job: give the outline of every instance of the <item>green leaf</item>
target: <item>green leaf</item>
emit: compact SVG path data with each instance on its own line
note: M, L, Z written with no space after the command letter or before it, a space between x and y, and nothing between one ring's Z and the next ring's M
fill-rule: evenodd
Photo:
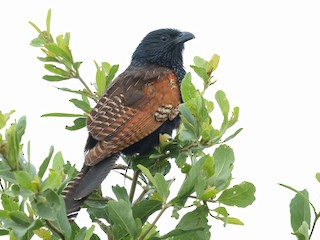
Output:
M49 9L47 14L46 23L46 30L48 34L49 36L50 34L50 29L51 15L51 9Z
M241 128L239 129L233 133L233 134L229 136L225 139L221 142L224 143L231 140L232 139L238 135L243 129L244 128Z
M228 183L231 177L231 172L234 161L234 155L233 151L229 146L225 145L220 145L214 152L213 156L214 158L215 163L214 168L214 174L210 180L211 185L215 186L218 191L222 190Z
M193 231L186 234L179 235L174 239L178 240L193 239L210 240L210 227L207 222L207 218L208 210L205 206L200 206L195 209L195 210L184 215L176 227L176 229L187 230L203 228L201 230Z
M77 130L85 127L86 125L86 119L87 118L81 117L79 118L78 118L73 121L74 125L72 126L66 126L65 128L68 130Z
M184 102L186 102L195 97L198 95L198 92L195 87L192 83L191 78L191 74L190 72L186 74L183 79L180 87L181 91L182 98Z
M17 211L13 211L9 213L10 218L15 222L18 224L27 226L32 223L32 219L27 216L24 212Z
M164 235L160 237L156 236L153 236L149 238L146 239L150 240L167 239L172 239L176 240L178 239L182 239L184 238L180 238L182 234L185 238L186 237L185 239L191 239L189 237L190 232L192 236L193 235L192 233L196 231L200 231L204 229L202 228L198 227L200 228L185 229L187 230L177 229L175 229ZM199 240L197 239L192 239L195 240Z
M130 202L128 194L125 188L123 187L121 187L118 185L114 186L112 186L112 190L116 196L118 200L122 200L121 199L125 201L129 204L131 204L131 202Z
M72 74L62 69L55 66L56 65L49 64L45 64L44 67L46 69L52 73L59 75L65 78L72 78L73 76Z
M55 75L46 75L42 77L44 78L42 79L53 82L67 80L71 78L69 77L67 77Z
M39 36L31 41L30 45L34 47L41 47L46 43L46 39L44 38L43 34L40 34Z
M107 73L108 73L107 77L106 78L106 86L108 86L114 78L119 68L119 65L113 65L109 70ZM104 90L105 92L105 89Z
M69 101L72 103L78 108L82 110L87 113L90 113L91 112L91 108L89 104L81 100L75 99L70 99Z
M4 236L9 234L9 231L4 229L0 229L0 236Z
M207 61L204 59L198 56L195 56L193 60L195 65L195 66L206 69L208 68L208 61Z
M64 170L64 163L65 165L64 161L61 151L60 151L56 153L53 159L52 166L52 168L58 172L63 172Z
M109 201L107 207L108 213L110 218L113 223L117 224L134 239L136 238L138 233L136 223L134 219L132 214L132 210L129 204L125 201L121 199L118 202L114 201Z
M255 198L254 194L255 192L255 186L251 183L247 182L243 182L239 185L236 185L229 189L224 190L220 196L217 200L219 202L229 206L235 206L244 208L250 205L254 202Z
M148 217L152 215L155 212L161 209L162 205L162 202L157 200L151 200L143 199L132 207L132 212L134 219L139 218L143 224L147 221Z
M225 207L219 207L212 210L218 213L218 214L223 216L224 217L228 217L229 214L228 213Z
M8 113L3 114L1 110L0 113L0 129L2 129L6 124L9 119L11 114L15 112L13 109L12 111L11 111Z
M67 63L72 64L73 64L73 59L69 56L70 55L61 48L54 43L48 43L44 45L45 48L55 55L63 58ZM49 55L50 57L50 52Z
M305 221L310 227L311 214L310 213L309 195L307 190L303 190L303 191L298 192L292 200L290 204L291 225L294 232L296 232Z
M94 60L97 69L96 74L96 84L95 84L98 95L100 96L104 93L106 86L106 73L103 68L101 68Z
M235 124L238 120L239 114L239 108L237 107L236 106L233 110L232 115L229 121L228 122L228 128L229 128Z
M33 208L37 210L38 214L40 217L45 219L51 221L51 223L61 231L68 240L71 235L71 227L66 214L65 204L63 198L56 193L50 189L45 190L42 195L42 199L40 199L36 202L32 202Z
M309 240L309 226L307 222L305 221L303 221L301 225L294 233L294 235L296 235L298 239L299 240Z
M198 177L198 174L201 170L205 161L205 160L206 159L202 158L194 164L188 173L183 183L182 183L179 191L176 198L170 201L173 203L178 202L179 202L180 205L183 205L187 197L193 192L194 192L194 187Z
M229 103L224 92L220 90L216 92L215 98L219 106L224 117L224 119L228 119L228 116L230 108Z
M84 115L82 114L77 114L61 113L46 113L48 114L44 114L40 117L84 117Z
M76 62L73 64L73 68L77 71L79 71L80 65L83 63L81 62Z
M39 169L38 175L41 179L42 178L47 168L52 157L54 151L54 147L52 145L49 150L49 154L48 155L44 160L41 165Z
M50 171L48 178L41 184L41 190L44 191L48 189L56 190L59 189L59 188L62 183L61 173L56 170L52 169L48 170Z
M37 57L38 59L39 60L43 62L53 62L60 63L60 62L57 58L48 56L46 57Z
M156 173L154 177L151 174L149 170L145 167L139 164L138 167L147 177L152 183L157 191L158 194L162 202L166 202L167 198L169 194L169 186L165 179L163 175L159 173Z
M11 211L17 211L19 209L18 200L17 198L13 197L3 193L1 196L1 203L4 210Z
M17 123L16 127L17 143L18 144L22 143L21 142L21 139L25 132L26 126L26 117L24 116L20 118Z
M199 77L205 81L207 81L210 77L210 75L208 75L206 68L198 67L193 65L189 66L196 72Z
M240 225L244 225L244 223L240 220L236 218L232 217L227 217L225 220L227 224Z
M44 240L51 240L51 233L49 229L40 228L42 229L37 229L33 231L38 237Z
M214 54L209 62L207 68L207 72L209 73L213 73L211 72L215 71L218 66L220 60L220 56L216 54Z
M17 171L16 173L15 171L15 176L16 180L20 186L24 187L24 188L33 192L36 192L37 190L33 184L32 183L33 180L29 173L25 171Z
M34 28L40 35L41 31L39 28L39 27L36 26L33 22L29 21L29 23L33 28L34 26Z
M67 88L58 88L60 87L56 88L62 91L69 92L81 95L82 96L84 96L92 98L93 97L89 94L91 93L86 92L86 90L74 90Z
M316 178L319 183L320 183L320 172L317 172L316 174Z

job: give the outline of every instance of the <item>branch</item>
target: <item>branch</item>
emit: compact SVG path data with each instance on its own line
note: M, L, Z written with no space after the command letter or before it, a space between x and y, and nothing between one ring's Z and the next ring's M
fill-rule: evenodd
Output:
M134 173L131 186L129 197L130 202L132 203L134 196L135 190L137 185L137 181L140 173L140 170L136 170L135 172L134 170Z
M315 226L317 221L320 217L320 211L319 213L315 213L316 215L315 214L315 219L313 225L309 236L309 240L310 240L315 228Z
M51 229L63 240L65 239L64 235L63 235L61 231L60 233L60 230L49 221L47 220L45 220L46 223L49 228Z
M170 205L168 204L164 204L163 207L159 213L154 220L147 229L140 237L139 240L143 240L152 229L155 225L166 209L170 207Z

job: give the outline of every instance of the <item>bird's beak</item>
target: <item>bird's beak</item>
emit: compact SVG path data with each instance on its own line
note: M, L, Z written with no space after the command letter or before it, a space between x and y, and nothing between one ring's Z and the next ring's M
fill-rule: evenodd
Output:
M174 41L178 44L179 43L183 43L192 39L196 37L191 33L189 32L181 32L176 38Z

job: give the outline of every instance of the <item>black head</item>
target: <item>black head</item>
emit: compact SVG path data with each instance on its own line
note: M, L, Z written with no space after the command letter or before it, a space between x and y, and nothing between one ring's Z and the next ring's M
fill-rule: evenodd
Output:
M194 34L187 32L181 32L175 29L160 29L151 32L145 36L133 54L132 59L132 64L139 64L137 65L146 64L153 64L174 69L178 67L182 67L183 63L182 58L182 52L184 48L184 44L185 42L194 38Z

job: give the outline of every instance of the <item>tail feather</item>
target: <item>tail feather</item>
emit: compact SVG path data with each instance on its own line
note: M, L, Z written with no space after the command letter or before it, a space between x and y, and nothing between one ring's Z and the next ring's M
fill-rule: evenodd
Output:
M113 168L116 161L119 157L119 154L115 154L100 162L94 166L90 166L84 165L80 172L77 175L66 187L63 191L62 194L64 197L67 213L69 219L73 219L76 217L84 202L90 194L92 192L99 186Z

